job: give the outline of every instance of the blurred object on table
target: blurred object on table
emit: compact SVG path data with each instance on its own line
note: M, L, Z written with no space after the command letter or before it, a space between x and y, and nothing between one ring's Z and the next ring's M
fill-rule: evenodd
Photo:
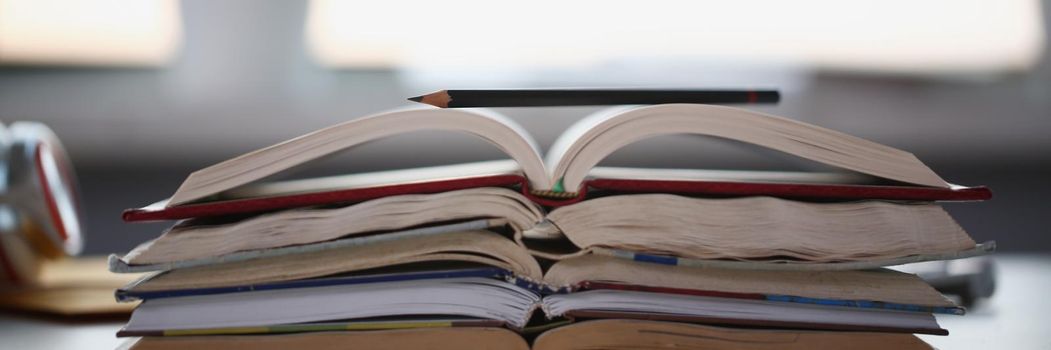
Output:
M113 295L113 290L123 286L141 276L141 274L115 274L108 272L106 259L102 256L72 258L49 261L42 264L39 274L32 284L16 288L10 288L0 291L0 309L7 310L70 318L79 317L124 317L130 313L138 303L117 303Z
M973 306L977 300L991 297L995 291L996 283L995 265L991 256L980 256L970 258L947 261L934 261L897 266L893 269L916 274L944 294L954 295L960 297L961 303L967 307Z
M71 164L61 143L52 131L43 123L20 121L7 126L0 125L0 278L0 286L28 285L33 283L39 270L41 259L55 259L79 254L83 246L76 180Z

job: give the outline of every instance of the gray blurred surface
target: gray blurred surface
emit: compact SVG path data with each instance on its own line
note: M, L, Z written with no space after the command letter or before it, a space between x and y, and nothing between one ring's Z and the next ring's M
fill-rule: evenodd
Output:
M118 217L122 208L144 205L170 195L192 170L332 124L405 104L405 97L452 86L448 81L422 79L400 71L333 71L314 64L305 52L302 31L305 8L304 2L187 0L182 3L186 34L181 55L168 68L153 70L0 67L0 120L7 121L26 119L47 122L66 143L80 176L87 219L87 253L122 252L160 232L164 224L124 225ZM1016 76L929 78L832 73L795 68L746 67L714 64L709 67L669 64L613 64L573 71L543 71L515 80L514 86L661 85L725 86L776 86L783 89L783 103L758 109L827 127L914 152L948 180L965 185L990 185L996 194L991 202L946 205L958 220L977 240L997 239L1002 251L1050 251L1051 239L1043 219L1049 213L1044 199L1051 196L1047 180L1051 174L1051 65L1046 54L1037 70ZM479 141L444 133L420 133L368 145L313 166L306 174L329 174L499 158L497 150ZM724 144L683 137L644 141L615 154L604 164L617 165L775 169L794 165ZM569 124L595 108L501 109L522 124L546 147Z
M997 289L992 298L980 301L963 316L947 315L937 315L938 322L951 333L948 337L920 335L922 339L939 349L1051 349L1051 338L1046 337L1046 311L1051 309L1051 302L1045 296L1047 291L1051 286L1051 276L1046 273L1051 267L1051 255L1039 255L997 254L994 258L997 276Z

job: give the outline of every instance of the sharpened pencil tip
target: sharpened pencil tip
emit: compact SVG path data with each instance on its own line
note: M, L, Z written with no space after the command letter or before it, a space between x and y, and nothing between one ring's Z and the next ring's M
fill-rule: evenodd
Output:
M408 100L433 106L441 108L447 108L451 98L445 90L437 92L419 96L408 98Z

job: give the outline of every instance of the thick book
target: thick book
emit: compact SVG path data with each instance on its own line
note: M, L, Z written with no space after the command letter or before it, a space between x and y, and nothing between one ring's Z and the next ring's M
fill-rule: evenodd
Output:
M728 328L669 322L634 320L597 320L572 324L547 331L536 338L532 348L537 350L574 349L681 349L770 350L871 349L890 349L929 350L934 349L915 335L880 333L846 332L830 332L741 328Z
M735 270L664 265L597 255L586 255L560 261L543 274L538 263L506 238L487 232L460 232L414 237L316 253L304 253L178 269L156 274L122 288L117 294L121 300L145 299L126 331L130 334L205 327L215 328L248 327L296 322L317 322L331 320L334 304L346 308L337 319L407 315L452 315L489 318L508 323L511 328L522 328L536 306L546 309L546 315L580 318L611 317L653 318L680 309L685 311L671 318L727 324L752 323L822 329L914 331L941 333L922 316L934 313L963 314L963 310L914 275L887 270L845 271L791 271ZM273 306L280 297L292 298L333 289L332 298L357 295L336 301L309 298L294 305L317 304L320 310L296 309L274 310L270 318L261 317L264 311L244 312ZM208 326L196 321L207 310L219 310L230 302L242 302L257 297L259 304L225 311L222 317L235 318ZM687 312L688 306L702 303L735 310L751 306L769 314L760 320L745 314L710 314L703 308ZM489 266L448 270L432 270L450 260ZM841 324L846 312L859 319L891 317L882 321ZM165 323L176 319L185 314L185 323ZM628 309L618 309L618 305L637 305ZM386 299L403 293L403 299ZM421 305L422 299L436 305ZM217 321L221 315L204 318ZM423 298L417 292L432 295ZM474 298L471 293L485 294Z
M338 245L335 240L358 237L363 242L468 229L482 229L503 224L521 248L535 256L555 260L588 253L619 254L626 251L651 256L672 256L730 264L734 261L768 265L818 265L822 269L836 268L837 263L855 269L914 261L965 257L985 252L990 246L980 246L937 204L926 202L893 203L881 201L836 202L802 202L769 197L717 198L696 198L665 194L618 195L593 199L555 209L549 213L520 193L504 188L486 187L431 194L391 196L350 205L285 210L248 217L184 221L120 258L114 258L112 268L117 272L175 268L205 264L214 260L230 261L260 254L270 255Z
M537 203L549 206L567 205L588 198L593 192L649 193L653 192L721 196L767 195L789 198L824 199L983 200L992 196L986 187L967 187L950 184L908 152L824 128L781 117L731 107L687 104L669 104L608 110L586 117L562 134L543 158L536 143L523 129L504 116L485 110L405 109L360 118L320 130L210 166L192 173L169 199L123 213L126 221L166 220L247 213L342 202L352 202L400 194L432 193L477 187L502 186L515 188ZM511 162L458 165L273 183L259 181L307 162L380 138L422 130L443 130L463 132L487 140L511 158ZM617 150L636 141L667 134L695 134L738 141L841 169L841 173L823 174L737 171L693 171L682 169L632 169L595 167L602 159Z
M275 350L292 349L334 350L351 348L360 349L400 350L405 349L450 349L477 350L496 349L523 350L531 349L528 344L519 334L505 328L489 327L429 327L425 328L406 328L375 331L333 331L260 336L248 335L147 336L127 342L117 349L125 350L245 349Z
M609 289L588 290L544 296L503 280L480 277L455 277L418 280L349 284L151 299L146 300L137 307L121 334L128 335L175 331L207 332L211 329L224 329L376 318L457 316L499 321L509 328L520 331L526 327L537 308L548 318L591 319L618 318L662 320L711 324L829 330L893 332L947 335L930 312L798 303L753 299Z
M123 302L136 300L235 293L240 292L448 278L479 277L500 279L540 294L553 294L602 289L645 291L675 294L751 299L797 303L963 314L964 310L913 275L887 270L839 271L778 271L701 268L645 263L597 255L588 255L560 261L552 266L547 273L535 276L533 266L500 267L506 265L500 262L481 263L462 261L454 264L456 257L439 253L430 260L373 267L381 259L375 256L363 257L360 262L337 264L339 268L318 269L310 268L276 268L273 261L260 261L260 265L271 272L246 263L240 263L204 268L169 271L146 277L123 287L116 292L117 299ZM485 239L477 235L468 235L464 238ZM415 240L411 243L433 243L426 240ZM327 260L320 260L317 264L333 264Z
M930 346L914 335L890 333L788 330L716 327L670 322L622 319L624 320L599 320L580 322L548 330L540 334L533 342L532 349L539 350L606 349L667 349L802 350L845 349L864 350L900 349L905 350L932 350ZM135 350L230 349L235 348L274 349L302 348L307 349L345 349L348 344L370 349L438 348L451 349L530 349L522 337L506 329L487 327L443 327L382 330L304 333L272 335L264 337L239 335L209 335L166 337L145 337L128 342L122 350Z

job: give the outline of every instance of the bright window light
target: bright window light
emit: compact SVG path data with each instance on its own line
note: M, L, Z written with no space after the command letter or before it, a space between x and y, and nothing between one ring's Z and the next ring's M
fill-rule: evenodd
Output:
M55 65L150 66L161 65L170 59L179 46L181 38L181 20L177 0L0 0L0 63L11 64Z
M385 1L311 0L306 31L309 50L322 65L341 68L438 67L474 67L567 66L600 63L616 59L669 58L784 63L835 69L933 74L948 73L984 73L1023 70L1035 65L1043 51L1044 35L1040 4L1037 0L890 0L866 1L804 0L673 1L653 0L642 2L537 0L522 2L454 0L432 1L389 0Z

